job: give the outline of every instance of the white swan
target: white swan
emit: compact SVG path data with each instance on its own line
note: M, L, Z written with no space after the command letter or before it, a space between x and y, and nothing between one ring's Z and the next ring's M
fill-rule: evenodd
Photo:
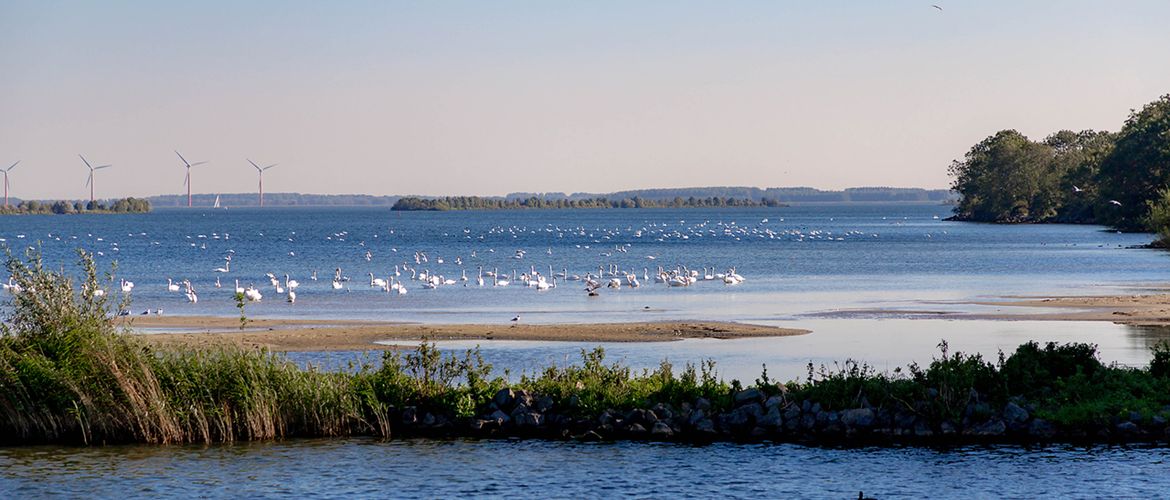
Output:
M174 283L172 279L168 277L168 281L167 290L171 292L178 292L180 289L179 285Z

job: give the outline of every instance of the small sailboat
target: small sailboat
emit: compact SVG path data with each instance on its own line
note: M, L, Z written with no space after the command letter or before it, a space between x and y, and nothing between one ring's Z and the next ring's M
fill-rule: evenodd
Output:
M220 202L220 196L217 194L214 201L212 209L223 209Z

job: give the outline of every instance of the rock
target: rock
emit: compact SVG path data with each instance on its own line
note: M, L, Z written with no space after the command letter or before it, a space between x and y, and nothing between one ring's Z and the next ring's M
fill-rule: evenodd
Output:
M757 441L763 440L768 436L768 432L763 428L757 426L752 428L748 434L751 439Z
M904 431L911 431L916 419L915 415L911 413L899 411L893 416L893 424L896 429L900 429Z
M716 433L713 421L708 418L704 418L696 423L694 426L695 432L701 435L712 435Z
M524 412L516 418L515 422L518 427L540 427L544 422L544 416L541 414L533 412Z
M1130 411L1129 414L1129 420L1135 423L1141 423L1143 419L1142 413L1135 411Z
M915 424L913 428L913 433L915 436L924 438L927 437L933 437L934 433L929 424L922 420L918 420Z
M945 436L948 436L956 434L956 429L954 424L950 420L946 420L941 422L939 426L939 433Z
M490 413L489 418L497 423L497 425L501 426L511 420L510 416L500 410L496 410L491 415Z
M614 421L612 414L608 410L604 411L598 416L597 421L599 425L612 425Z
M821 411L816 413L815 419L817 427L822 428L822 429L838 423L840 418L839 414L834 411Z
M576 408L580 406L580 396L574 394L569 397L567 401L567 405L571 408Z
M554 405L554 400L548 396L544 396L539 398L535 401L534 408L539 412L544 413L551 409Z
M1029 416L1028 411L1014 402L1009 402L1005 407L1003 411L1003 419L1009 430L1016 431L1025 429Z
M591 442L601 441L604 439L601 435L594 431L591 430L586 432L581 435L576 437L577 440Z
M1031 422L1028 431L1029 436L1036 439L1052 439L1056 434L1056 428L1049 422L1043 419L1037 418Z
M866 408L845 410L841 412L840 417L841 422L848 428L862 430L870 429L874 425L875 415L872 409Z
M700 410L708 410L712 407L710 401L705 398L699 397L696 401L694 407Z
M517 404L510 414L513 419L516 419L520 415L527 413L531 411L528 407L522 404Z
M626 428L626 432L633 435L641 435L646 433L646 429L642 425L637 423L633 423Z
M784 426L787 431L794 431L799 426L801 413L799 407L796 405L790 405L783 413Z
M993 419L976 426L966 429L963 434L968 436L987 437L996 437L1004 435L1007 430L1006 424L1001 419Z
M720 419L723 424L734 429L740 429L745 427L752 423L750 412L743 411L739 411L743 408L737 408L737 409L722 415Z
M514 397L516 405L523 405L527 407L533 407L533 397L528 391L524 390L519 391L514 391Z
M688 419L688 423L693 427L699 422L706 419L706 411L699 409L695 409L691 414Z
M672 408L668 405L663 403L659 403L654 406L651 410L654 414L660 420L672 420L675 414Z
M939 391L935 388L928 388L927 391L927 395L928 399L934 399L938 397L939 393Z
M764 395L760 390L753 388L737 392L734 397L734 401L736 406L752 403L757 403L763 401Z
M783 426L784 422L779 406L771 406L768 410L757 422L758 425L768 429L777 430Z
M800 419L800 428L806 431L811 431L815 429L817 421L816 415L809 413L803 413Z
M406 425L412 425L416 424L418 420L417 413L417 408L413 406L408 406L403 409L401 416L401 422Z
M656 439L668 439L674 436L674 431L665 422L659 421L654 424L650 432L652 437Z
M491 428L495 421L484 419L475 419L470 422L469 428L473 431L483 431L489 428Z
M1115 428L1118 434L1122 436L1129 437L1135 436L1141 433L1140 427L1132 421L1125 421L1116 425Z
M800 403L800 408L803 413L807 413L811 412L812 408L812 404L809 400L805 400Z
M435 425L436 421L435 416L428 412L423 414L423 416L420 422L421 426L429 427Z
M513 403L515 395L513 391L509 388L505 388L498 391L493 398L493 403L500 409L509 409Z
M764 402L764 408L769 409L776 407L782 407L786 402L784 397L779 395L770 397Z

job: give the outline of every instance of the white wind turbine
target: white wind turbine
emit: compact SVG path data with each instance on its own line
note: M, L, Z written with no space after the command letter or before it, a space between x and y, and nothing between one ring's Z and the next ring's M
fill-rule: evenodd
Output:
M90 164L80 153L79 156L83 161L89 170L89 173L86 184L90 189L90 200L91 204L95 201L94 192L94 172L97 170L108 168L113 165L103 165L95 167Z
M17 161L9 167L5 169L0 170L4 175L4 206L5 208L9 207L9 196L8 192L9 188L9 172L18 165L21 161Z
M192 207L191 180L191 168L195 166L207 163L208 162L203 161L192 163L188 162L177 150L175 152L184 164L186 169L186 174L184 184L187 188L188 208Z
M263 207L264 203L263 192L263 172L276 166L278 164L274 164L263 167L261 167L254 162L249 159L247 161L258 171L259 179L259 206Z

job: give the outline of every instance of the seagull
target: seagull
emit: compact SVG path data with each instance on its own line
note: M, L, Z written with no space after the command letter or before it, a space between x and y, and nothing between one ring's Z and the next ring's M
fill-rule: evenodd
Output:
M1118 206L1122 206L1122 203L1116 200L1109 200L1108 203L1111 204Z
M516 323L519 321L520 317L520 315L518 314L511 319L511 322Z
M1080 193L1084 191L1084 190L1075 185L1072 186L1074 192L1076 193Z
M941 6L934 4L932 4L932 7L935 8L940 11L943 11L943 9Z

